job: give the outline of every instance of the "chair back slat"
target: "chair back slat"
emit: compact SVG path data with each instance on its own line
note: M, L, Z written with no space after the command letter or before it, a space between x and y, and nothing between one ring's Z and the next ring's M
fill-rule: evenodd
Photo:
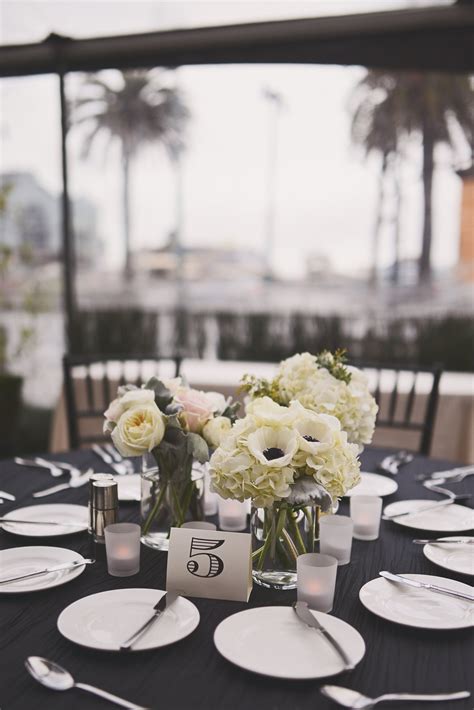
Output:
M389 365L373 362L359 362L352 363L363 370L370 370L375 377L375 382L371 391L379 407L379 415L377 419L377 426L386 429L398 429L403 431L419 433L419 443L418 452L425 455L429 455L432 439L439 396L439 385L442 374L442 367L438 365L432 367L423 368L416 366ZM383 393L382 382L382 371L390 371L393 377L393 384L388 393ZM419 376L430 377L430 387L427 394L419 392L418 383ZM406 382L408 376L411 377L408 393L401 386L402 382ZM402 397L402 393L407 396L404 404ZM426 398L426 406L423 406Z
M66 354L63 359L64 390L68 423L69 445L74 449L86 444L99 443L107 440L102 431L103 413L114 396L116 387L133 381L139 387L146 379L146 364L155 363L153 368L159 375L160 361L154 354L144 354L125 356L75 356ZM178 376L182 358L172 357L173 369L172 376Z
M413 407L415 399L418 372L417 370L413 372L413 379L412 386L408 395L407 398L404 417L404 423L409 423L412 417Z

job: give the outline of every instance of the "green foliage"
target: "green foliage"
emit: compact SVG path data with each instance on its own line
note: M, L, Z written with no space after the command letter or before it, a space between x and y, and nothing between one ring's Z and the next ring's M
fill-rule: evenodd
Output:
M253 375L247 373L242 378L239 387L239 392L246 392L250 395L252 399L265 396L269 397L275 401L280 403L280 394L277 379L270 380L263 378L259 378Z
M316 361L319 366L328 370L332 376L348 384L350 383L351 375L346 366L347 360L346 349L341 348L332 353L327 350L323 351L316 356Z

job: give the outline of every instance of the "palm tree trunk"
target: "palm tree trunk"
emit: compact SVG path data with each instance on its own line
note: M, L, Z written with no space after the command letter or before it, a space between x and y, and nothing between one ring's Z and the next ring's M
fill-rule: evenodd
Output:
M125 254L124 277L126 281L130 281L132 277L131 250L130 247L131 227L130 212L130 152L125 143L122 148L123 189L123 218L124 240Z
M370 281L372 286L376 286L377 282L378 266L378 257L380 241L380 237L383 219L383 215L385 187L385 181L387 165L387 156L383 154L383 159L379 177L379 184L377 200L377 209L375 222L373 231L372 246L372 263Z
M424 208L422 246L419 262L419 282L429 282L431 275L431 261L432 223L432 194L434 167L434 154L435 142L429 121L425 121L423 127L423 176Z

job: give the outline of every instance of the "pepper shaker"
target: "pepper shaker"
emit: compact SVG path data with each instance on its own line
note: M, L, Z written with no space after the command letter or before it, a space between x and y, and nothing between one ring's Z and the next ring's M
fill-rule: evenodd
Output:
M89 531L93 536L95 542L101 543L105 543L105 526L118 522L118 488L116 482L111 474L94 474L89 481L89 491L90 495L89 504Z

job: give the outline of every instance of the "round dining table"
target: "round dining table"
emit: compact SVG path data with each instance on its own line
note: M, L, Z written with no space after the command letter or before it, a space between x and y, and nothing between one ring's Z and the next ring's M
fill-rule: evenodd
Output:
M437 567L424 556L422 546L413 544L413 538L436 537L436 533L419 532L382 519L379 539L368 542L354 539L350 564L338 567L333 615L351 624L363 636L367 653L355 669L326 680L284 680L260 676L235 666L220 656L213 642L214 631L224 618L250 607L289 606L296 600L296 591L274 591L255 585L248 603L198 598L192 600L200 612L200 623L191 635L172 645L154 650L124 654L93 650L74 644L59 634L56 621L62 610L75 601L101 591L131 588L165 589L167 553L141 546L141 569L135 577L115 577L108 575L104 545L94 543L87 532L53 538L23 537L0 530L0 550L31 545L52 545L73 550L97 562L65 585L29 593L0 595L0 709L5 710L30 710L37 707L52 710L100 710L112 705L78 690L55 692L38 684L25 670L24 661L30 655L43 656L67 668L77 680L107 690L140 705L161 710L324 710L338 707L319 692L324 682L352 688L372 698L387 692L444 693L474 689L474 641L472 629L434 631L410 627L387 621L369 612L359 600L359 590L368 581L378 577L380 571L431 574L471 584L472 578ZM10 460L0 461L0 488L16 496L16 502L5 501L0 507L0 516L16 508L42 503L71 503L88 505L88 486L60 492L43 499L34 499L31 494L59 482L45 470L21 467ZM441 499L417 482L417 475L453 467L452 463L416 455L414 460L400 469L395 478L399 490L384 499L384 504L406 499ZM51 456L85 469L92 466L96 472L111 472L90 450L82 450ZM417 702L405 705L413 709L472 710L474 703L472 699L432 704ZM362 456L362 470L371 472L390 450L367 447ZM120 503L119 520L139 522L139 503ZM473 493L474 476L451 488L457 493ZM348 516L348 498L341 500L339 512Z

